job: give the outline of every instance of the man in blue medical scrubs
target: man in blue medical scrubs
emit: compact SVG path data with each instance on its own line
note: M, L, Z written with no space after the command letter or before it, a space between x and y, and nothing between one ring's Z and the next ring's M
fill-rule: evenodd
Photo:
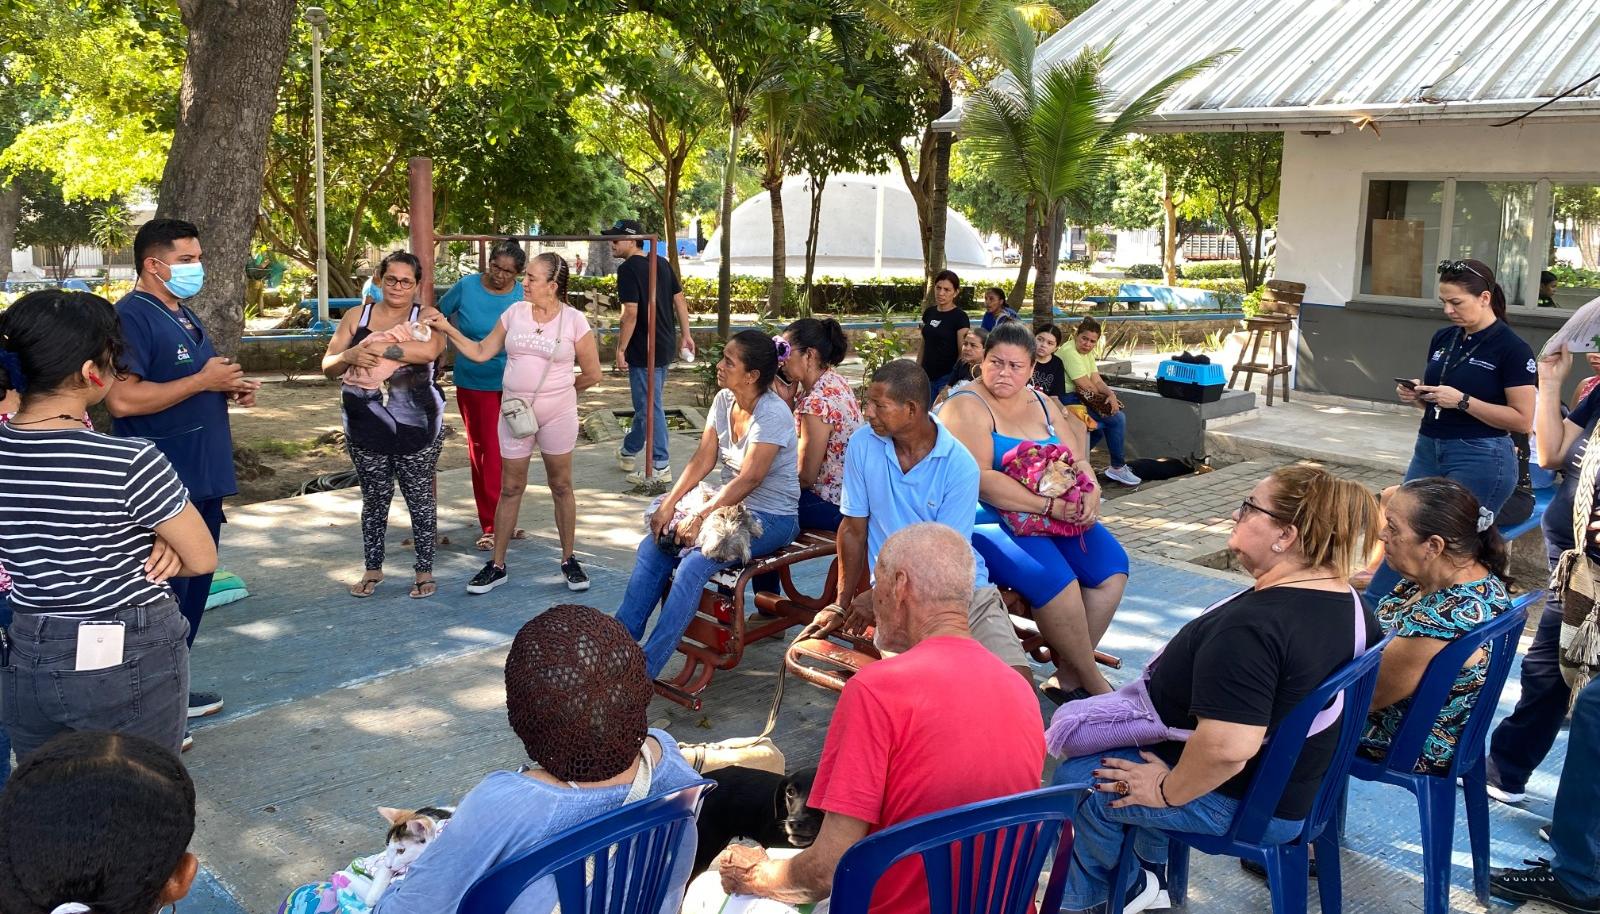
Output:
M116 435L149 439L169 459L216 541L220 536L223 498L237 493L228 412L229 400L247 407L253 405L258 383L244 378L242 368L232 359L217 354L213 340L185 301L199 293L205 276L197 227L180 219L155 219L139 228L133 246L138 278L134 289L116 304L126 348L123 358L128 376L112 387L106 401ZM210 590L212 575L170 579L188 628L191 651ZM192 719L221 711L223 700L214 692L190 691L188 713ZM186 733L184 749L192 743Z

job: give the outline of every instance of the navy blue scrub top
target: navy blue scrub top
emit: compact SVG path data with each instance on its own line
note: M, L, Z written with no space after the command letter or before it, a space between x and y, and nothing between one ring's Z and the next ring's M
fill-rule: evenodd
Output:
M1465 393L1473 400L1498 405L1507 405L1507 390L1514 387L1536 385L1537 367L1531 347L1513 332L1505 320L1498 320L1483 331L1469 336L1458 326L1447 327L1435 333L1429 347L1429 358L1423 377L1423 384L1451 386ZM1490 426L1459 409L1441 408L1437 419L1432 405L1423 410L1421 434L1434 439L1456 439L1507 436L1506 430Z
M195 503L232 495L238 492L226 394L205 390L154 414L113 419L113 432L119 436L143 438L152 442L168 458ZM148 292L133 291L121 299L116 306L126 347L123 362L129 373L151 383L169 383L197 374L217 353L195 314L185 307L174 313ZM193 329L184 326L185 319Z

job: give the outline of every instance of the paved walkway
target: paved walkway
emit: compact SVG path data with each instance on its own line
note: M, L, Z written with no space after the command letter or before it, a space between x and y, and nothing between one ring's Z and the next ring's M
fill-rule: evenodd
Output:
M1349 466L1392 470L1398 478L1408 466L1420 419L1415 411L1401 412L1355 401L1308 397L1297 393L1291 401L1267 408L1262 399L1255 417L1214 430L1207 434L1208 452L1216 456L1250 459L1269 454L1298 457Z
M397 500L390 532L390 577L370 600L351 600L343 589L360 567L359 498L353 489L249 506L231 512L222 550L223 565L243 575L254 595L208 615L193 658L196 685L223 691L229 706L196 728L197 747L185 757L199 787L200 821L194 844L206 873L187 914L271 914L290 886L318 878L381 845L382 826L374 807L455 801L489 771L521 763L521 747L505 724L501 668L505 647L520 624L549 605L573 599L612 611L633 561L645 498L618 492L620 478L606 445L587 445L574 460L580 515L580 553L595 580L592 591L578 596L538 579L556 571L557 554L548 501L537 465L522 520L532 537L512 550L511 582L486 596L469 598L461 589L484 557L471 548L473 512L466 470L440 475L441 527L457 544L441 549L436 571L442 590L433 600L409 601L405 514ZM1184 621L1240 584L1237 576L1175 560L1214 551L1223 529L1217 520L1270 465L1262 462L1145 487L1109 503L1107 517L1134 548L1133 574L1126 599L1103 646L1124 658L1127 676ZM1356 912L1406 912L1420 904L1417 822L1408 798L1391 789L1361 786L1353 794L1346 872L1347 909ZM651 718L687 742L758 733L770 700L781 645L770 640L749 650L742 668L717 676L702 713L657 700ZM1534 831L1549 811L1564 741L1531 785L1529 809L1494 808L1497 865L1541 853ZM776 737L793 766L815 763L835 697L799 684L787 692ZM1229 861L1197 857L1191 910L1254 912L1267 906L1266 890ZM1197 528L1144 534L1136 515L1193 504ZM679 466L694 441L674 434L672 446ZM1458 854L1454 883L1466 887L1465 855ZM1465 891L1454 898L1462 910L1482 910ZM1515 700L1515 676L1501 708Z

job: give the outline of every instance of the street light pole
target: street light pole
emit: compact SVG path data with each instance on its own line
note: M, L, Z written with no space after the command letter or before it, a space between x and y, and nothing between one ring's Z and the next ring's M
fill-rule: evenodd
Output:
M329 317L328 273L326 241L325 187L321 68L323 32L329 20L323 8L313 6L304 10L303 17L311 26L313 39L312 78L314 126L315 210L317 242L317 302L314 329L322 330L330 328Z

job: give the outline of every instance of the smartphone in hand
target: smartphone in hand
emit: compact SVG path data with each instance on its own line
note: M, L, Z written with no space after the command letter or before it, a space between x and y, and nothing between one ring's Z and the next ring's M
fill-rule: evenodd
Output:
M1418 382L1412 379L1402 378L1394 378L1394 381L1400 386L1410 390L1414 390L1418 387Z

